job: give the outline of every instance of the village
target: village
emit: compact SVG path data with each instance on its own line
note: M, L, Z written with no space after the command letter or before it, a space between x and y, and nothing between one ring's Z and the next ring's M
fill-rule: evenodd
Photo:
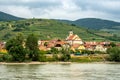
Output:
M73 33L73 31L69 31L69 34L65 40L55 39L57 40L48 40L50 41L44 40L39 40L38 42L38 46L40 50L42 50L47 51L52 49L50 48L54 48L53 47L59 50L61 50L63 48L70 48L71 51L75 52L79 52L79 55L83 50L94 51L98 51L102 53L106 53L106 51L110 46L111 42L103 42L89 41L83 41L78 35ZM117 46L120 46L120 44L117 44Z
M84 51L82 50L94 51L98 51L104 53L106 53L106 51L110 46L111 42L103 42L89 41L83 41L78 35L73 33L73 31L69 31L69 34L65 40L56 39L52 40L39 40L38 42L38 46L39 50L47 51L52 49L50 48L54 48L53 47L59 50L61 50L63 48L68 48L72 51L75 52L79 52L80 55L81 53L80 52ZM0 42L0 52L3 53L7 53L7 49L6 51L5 46L6 42ZM120 44L115 45L118 46L120 46Z

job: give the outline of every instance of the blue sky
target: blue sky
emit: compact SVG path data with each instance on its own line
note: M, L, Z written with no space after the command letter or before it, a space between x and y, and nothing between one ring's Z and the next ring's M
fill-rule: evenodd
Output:
M17 16L25 18L34 18L32 17L39 18L56 19L61 19L74 20L82 18L98 18L107 19L115 21L119 21L120 23L120 0L0 0L0 11L1 11Z

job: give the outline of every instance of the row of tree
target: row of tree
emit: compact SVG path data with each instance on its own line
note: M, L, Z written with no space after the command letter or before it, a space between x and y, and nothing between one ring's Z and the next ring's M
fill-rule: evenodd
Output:
M8 41L6 44L6 48L8 51L8 56L9 54L12 58L12 61L20 61L21 62L27 60L25 59L30 59L35 61L38 60L38 52L39 54L38 46L38 42L37 44L38 39L36 35L32 34L29 35L25 41L25 39L23 35L22 34L18 34L16 37L9 40Z
M31 34L25 39L23 35L22 34L18 34L17 36L7 41L6 46L6 48L8 52L8 54L4 55L3 56L3 61L15 61L19 62L30 61L48 61L46 57L46 54L47 52L39 50L38 45L38 37L36 35L32 34ZM49 52L51 55L52 53L52 60L55 61L69 61L70 59L70 53L69 51L71 50L67 49L64 49L64 48L59 51L55 48L52 48Z
M52 54L52 61L69 61L71 58L70 54L72 53L70 49L68 48L63 48L60 50L57 49L53 47L52 49L51 47L51 50L46 52L44 51L40 51L38 48L38 37L36 35L32 34L31 34L25 39L23 35L22 34L18 34L17 36L7 41L6 46L6 48L8 52L8 54L4 55L3 54L3 58L1 58L0 59L3 59L4 62L5 61L17 61L21 62L26 61L49 61L51 60L47 60L46 54L48 53ZM114 61L118 61L119 63L120 59L120 47L116 47L115 44L112 43L110 48L108 48L107 52L109 55L109 60ZM85 50L84 50L80 53L85 54L92 54L96 53L96 52ZM1 60L0 61L3 61Z
M107 49L107 54L108 52L109 56L108 60L118 62L120 62L120 47L115 47L117 46L113 47Z

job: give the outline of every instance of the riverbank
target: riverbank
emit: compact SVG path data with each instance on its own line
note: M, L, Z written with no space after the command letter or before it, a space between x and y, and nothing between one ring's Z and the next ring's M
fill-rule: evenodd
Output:
M37 62L0 62L0 64L69 64L73 62L39 62L35 61Z
M79 62L0 62L0 64L2 64L7 65L5 64L10 65L16 65L25 64L23 65L29 64L27 65L32 64L34 64L32 65L37 64L69 64L73 63L71 64L76 63L81 63ZM83 63L87 64L85 63L92 64L120 64L120 62L114 62L107 61L103 62L85 62L80 64L85 64Z
M24 62L3 62L5 61L1 62L0 63L1 64L65 64L78 63L94 63L98 64L105 63L109 64L109 63L113 64L111 63L120 63L120 62L112 62L107 60L108 56L109 55L103 54L99 54L95 55L71 55L71 56L70 60L66 61L54 60L52 56L47 55L46 57L46 61L43 62L39 61L31 61L27 60Z

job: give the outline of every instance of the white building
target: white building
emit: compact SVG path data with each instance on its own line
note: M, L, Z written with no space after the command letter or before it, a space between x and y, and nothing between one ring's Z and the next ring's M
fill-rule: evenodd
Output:
M81 44L82 46L83 42L82 40L78 35L74 34L73 35L73 31L70 31L69 34L69 36L67 36L66 41L68 43L71 45L76 44Z

